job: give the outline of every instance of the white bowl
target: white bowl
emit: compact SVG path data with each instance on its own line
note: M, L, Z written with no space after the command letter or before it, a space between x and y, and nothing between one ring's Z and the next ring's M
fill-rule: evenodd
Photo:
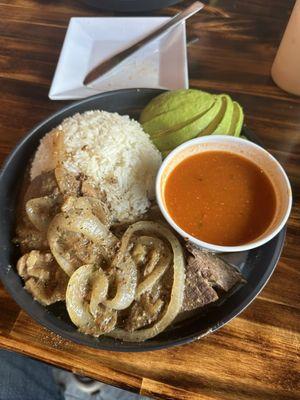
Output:
M156 180L156 198L161 211L168 222L182 237L198 247L214 252L236 252L249 250L260 246L271 240L285 225L290 214L292 202L292 194L289 180L284 170L277 160L266 150L254 143L237 137L222 135L213 135L196 138L186 142L173 150L166 158L163 162L159 170ZM164 196L164 190L167 179L170 173L181 161L190 156L202 152L215 150L226 151L240 155L252 161L266 173L273 185L276 196L276 209L274 217L269 227L257 238L245 244L236 246L221 246L205 242L192 236L179 227L171 217L166 206Z

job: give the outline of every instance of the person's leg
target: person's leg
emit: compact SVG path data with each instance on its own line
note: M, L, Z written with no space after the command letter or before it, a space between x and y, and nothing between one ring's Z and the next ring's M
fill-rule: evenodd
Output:
M10 352L0 350L0 400L63 400L58 386L54 381L51 367L45 364L23 356Z

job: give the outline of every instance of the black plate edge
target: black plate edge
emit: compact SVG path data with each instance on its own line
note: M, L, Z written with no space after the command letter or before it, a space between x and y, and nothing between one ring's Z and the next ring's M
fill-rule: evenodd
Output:
M86 341L82 338L78 339L67 332L56 327L53 327L50 321L44 320L32 312L23 309L24 305L18 298L18 294L7 285L5 277L5 266L1 265L0 272L0 278L5 288L22 310L32 317L36 322L64 338L74 342L80 345L85 345L92 348L103 350L118 352L143 352L163 349L189 343L221 328L246 309L263 289L271 277L280 257L284 244L284 240L286 232L286 226L277 234L279 245L275 246L275 251L269 266L264 275L267 278L261 279L260 283L250 295L222 321L211 328L197 334L192 334L179 339L173 339L171 343L167 343L157 344L150 341L143 342L139 344L134 344L130 342L125 342L116 340L116 345L101 345L101 342L92 342ZM58 117L65 112L80 105L87 103L98 97L109 97L112 93L127 92L133 92L146 91L159 94L164 91L160 89L140 88L128 89L116 90L95 95L79 101L73 102L53 113L47 118L35 126L17 143L12 151L5 160L1 168L0 175L0 179L2 179L3 172L13 158L15 154L27 139L34 135L36 131L56 117ZM256 140L256 135L251 132L247 127L242 128L252 137ZM261 143L259 139L257 141Z

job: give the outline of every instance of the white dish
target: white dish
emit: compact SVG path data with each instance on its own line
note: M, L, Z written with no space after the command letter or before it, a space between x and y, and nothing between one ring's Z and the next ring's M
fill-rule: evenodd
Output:
M253 249L266 243L279 233L286 223L290 213L292 204L292 193L289 180L284 170L277 160L267 151L253 142L236 137L224 135L211 135L193 139L184 143L173 150L164 160L159 170L156 180L156 198L161 211L168 222L182 237L198 247L214 252L239 252ZM211 150L226 151L240 155L254 162L265 172L273 184L276 196L276 209L274 218L269 227L256 239L245 244L236 246L221 246L205 242L190 235L177 225L170 215L167 209L164 198L164 188L168 177L170 173L181 161L190 156L202 152Z
M53 100L74 99L84 98L102 92L118 89L143 87L169 89L188 88L188 73L186 49L186 36L185 23L172 29L160 38L147 45L121 64L93 83L92 87L87 88L83 84L83 80L87 73L99 63L129 46L169 20L169 17L109 17L95 18L71 18L49 93L49 98Z

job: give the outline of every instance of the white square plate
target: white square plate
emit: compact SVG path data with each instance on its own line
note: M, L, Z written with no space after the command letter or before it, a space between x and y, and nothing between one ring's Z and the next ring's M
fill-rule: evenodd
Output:
M71 18L48 97L53 100L74 99L84 98L101 92L125 88L162 88L169 89L188 88L188 74L186 48L186 32L184 23L173 29L158 39L148 44L118 66L93 83L92 87L87 88L83 84L83 80L88 72L97 64L131 45L167 21L169 17L106 17L102 18Z

